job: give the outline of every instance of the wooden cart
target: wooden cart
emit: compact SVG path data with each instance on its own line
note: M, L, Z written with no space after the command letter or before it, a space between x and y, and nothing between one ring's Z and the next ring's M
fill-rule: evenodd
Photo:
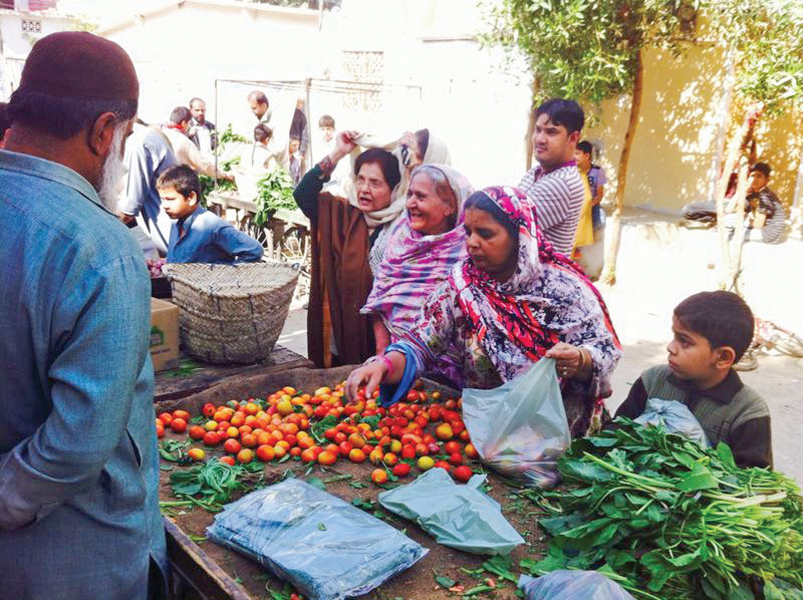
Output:
M205 536L205 528L213 522L213 516L197 506L169 518L165 516L169 559L174 568L176 598L233 598L272 599L268 590L282 590L286 585L271 575L259 564L208 540L197 543L190 537ZM472 555L442 546L412 522L389 515L388 522L428 549L429 553L411 568L397 575L367 597L374 599L436 600L456 597L434 581L434 574L450 578L470 588L483 583L461 569L476 570L490 557ZM335 369L319 370L304 368L255 374L245 378L228 379L202 392L178 399L157 402L157 411L170 411L181 408L196 416L205 402L220 404L228 400L267 395L287 385L311 391L323 385L332 385L343 380L353 367L340 367ZM542 548L534 516L537 511L534 505L510 499L515 490L493 474L489 474L490 495L502 504L504 514L529 543L513 550L514 565L524 558L539 558ZM331 467L314 466L309 476L328 482L327 491L349 501L359 497L366 501L375 501L380 489L369 483L358 489L351 486L350 481L367 482L372 465L354 464L342 460ZM282 464L266 466L265 477L270 482L280 482L288 468L294 469L294 476L304 477L309 465L291 461ZM513 583L496 581L505 587L494 592L492 597L496 599L516 597ZM169 485L170 472L162 470L160 490L163 500L173 500ZM428 385L427 389L440 388L436 384ZM352 477L349 482L342 477Z

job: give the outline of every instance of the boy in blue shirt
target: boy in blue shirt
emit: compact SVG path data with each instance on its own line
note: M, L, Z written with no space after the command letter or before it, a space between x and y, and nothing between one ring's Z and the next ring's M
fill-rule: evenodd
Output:
M178 220L172 225L166 262L171 263L203 263L230 264L236 262L255 262L260 260L263 254L263 247L255 240L204 208L200 205L201 187L196 173L189 166L179 165L168 169L158 179L156 185L166 213L170 218Z
M754 333L754 318L749 307L738 295L724 291L700 292L686 299L675 308L672 327L673 338L667 346L668 364L653 367L645 371L632 387L627 398L615 415L634 419L641 415L649 398L673 400L686 404L700 423L710 443L714 445L721 441L730 445L736 464L741 467L772 467L770 412L765 402L758 393L742 383L733 366L749 347Z

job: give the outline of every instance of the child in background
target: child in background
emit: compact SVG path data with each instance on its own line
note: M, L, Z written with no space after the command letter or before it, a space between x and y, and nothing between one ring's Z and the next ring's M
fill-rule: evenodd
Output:
M722 441L730 446L737 465L741 467L772 467L770 412L764 400L752 389L742 383L732 365L737 362L748 348L754 332L754 320L751 310L738 295L723 291L698 293L686 299L675 308L672 329L674 336L668 347L668 364L649 368L633 385L627 398L615 414L635 419L643 412L648 398L680 401L687 405L700 423L712 445Z
M167 263L204 263L227 264L238 262L254 262L262 259L263 247L255 240L204 208L200 205L201 187L197 174L190 167L179 165L167 169L158 179L156 185L167 215L177 221L172 225L167 256Z

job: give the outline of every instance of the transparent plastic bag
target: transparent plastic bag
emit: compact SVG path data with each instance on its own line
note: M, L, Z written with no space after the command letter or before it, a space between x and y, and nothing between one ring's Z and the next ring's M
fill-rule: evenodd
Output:
M487 475L474 475L466 485L457 485L444 469L430 469L411 483L379 494L379 503L389 511L416 522L440 544L468 552L487 555L509 554L514 547L526 542L503 516L500 504L479 490Z
M709 442L702 426L687 406L681 402L673 400L665 400L657 398L649 398L647 402L644 412L634 421L643 425L661 426L670 433L681 434L704 447L709 447Z
M524 575L520 576L518 587L524 593L526 600L635 600L633 596L615 582L603 574L596 571L557 570L538 578L534 578Z
M571 439L556 372L554 359L542 358L521 376L494 389L486 390L468 388L463 390L462 405L464 420L472 441L483 461L492 468L507 476L524 481L528 486L545 488L553 486L558 482L557 461L569 446Z
M330 494L297 479L291 479L251 493L225 507L223 512L218 514L207 532L213 541L236 550L270 569L277 576L290 581L302 593L312 599L336 600L367 593L397 573L408 568L426 554L428 550L387 524Z

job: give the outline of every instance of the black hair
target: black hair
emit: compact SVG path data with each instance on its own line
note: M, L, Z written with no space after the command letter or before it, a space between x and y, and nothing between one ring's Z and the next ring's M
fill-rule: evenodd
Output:
M172 110L169 119L171 123L175 124L179 124L186 121L192 119L192 115L189 109L183 106L178 106Z
M253 133L255 141L260 142L272 138L273 133L272 129L263 123L259 123L254 129Z
M593 152L593 147L591 143L586 140L583 140L577 144L576 149L586 154L591 155Z
M297 135L290 135L289 137L289 141L294 141L292 140L299 141L300 143L301 138Z
M191 108L193 103L197 101L197 102L201 102L205 104L206 104L204 100L198 97L192 97L188 103L188 107L190 107Z
M735 353L735 363L739 360L750 345L753 337L755 324L753 314L749 307L740 296L734 293L721 290L694 294L682 301L674 310L674 314L684 327L705 338L713 349L725 346L731 347Z
M430 135L428 129L422 129L415 132L416 139L418 148L419 160L423 161L425 157L428 148Z
M92 126L99 116L104 113L114 113L117 122L130 120L136 115L138 104L137 100L110 100L82 99L53 96L36 92L28 92L19 89L12 94L6 109L9 123L19 122L35 130L54 135L59 138L65 140Z
M320 117L318 124L319 127L328 127L335 128L335 121L331 115L325 114Z
M267 96L262 92L258 90L254 90L249 93L248 100L255 99L259 104L264 104L269 106L269 102Z
M370 148L358 156L355 162L354 169L354 175L357 176L361 168L365 164L377 164L382 172L386 182L392 190L397 186L401 179L401 175L397 158L389 152L380 148Z
M761 162L756 162L750 169L750 173L757 171L765 175L766 178L769 178L771 173L771 167L767 163Z
M576 101L559 98L551 98L540 105L536 110L536 119L543 114L548 115L552 123L556 125L564 126L569 134L581 131L585 122L584 111Z
M464 202L464 210L475 209L481 210L491 215L496 222L504 228L518 246L519 233L518 228L504 211L483 191L476 191Z
M158 178L156 184L157 189L173 189L186 198L194 191L200 204L201 199L201 186L199 178L195 171L191 168L185 165L175 165L165 170Z

